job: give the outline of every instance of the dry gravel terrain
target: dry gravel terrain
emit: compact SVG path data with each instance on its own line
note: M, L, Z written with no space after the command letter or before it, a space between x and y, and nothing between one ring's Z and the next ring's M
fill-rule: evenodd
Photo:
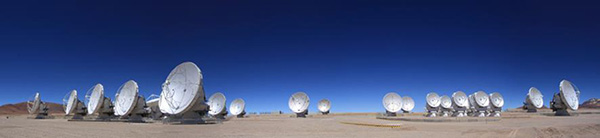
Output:
M288 115L274 115L252 116L248 118L234 118L220 124L194 125L165 125L161 123L133 123L111 122L71 122L64 119L50 119L40 120L26 119L26 116L11 116L8 120L4 115L0 120L0 137L114 137L221 137L279 137L358 137L362 138L367 137L596 137L600 137L600 114L582 114L578 116L564 117L558 117L512 112L503 114L503 118L499 121L489 122L423 122L394 121L375 119L375 114L338 114L325 116L313 115L307 118L292 118Z

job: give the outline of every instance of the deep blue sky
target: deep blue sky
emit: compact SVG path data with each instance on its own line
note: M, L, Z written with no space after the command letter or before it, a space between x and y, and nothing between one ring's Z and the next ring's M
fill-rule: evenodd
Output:
M478 90L503 93L508 108L513 108L521 105L529 87L534 86L542 91L547 106L561 79L569 79L581 89L581 98L586 100L593 97L600 97L600 7L599 3L581 3L525 2L457 3L445 1L357 2L346 1L285 3L280 1L263 2L251 1L191 1L177 2L168 1L106 2L90 3L85 1L63 2L42 0L0 4L0 72L1 104L20 102L26 100L39 90L44 101L60 102L65 94L73 89L79 90L80 98L96 83L104 84L107 96L113 98L119 86L130 79L137 80L142 95L159 94L161 85L171 70L184 61L194 61L203 71L206 96L218 91L223 92L230 102L236 98L245 98L248 112L280 110L289 113L287 101L291 93L304 90L311 99L310 112L316 112L316 102L324 97L332 100L332 112L384 112L381 101L384 94L391 91L415 98L417 111L423 111L426 93L434 91L442 95L450 95L459 89L470 94Z

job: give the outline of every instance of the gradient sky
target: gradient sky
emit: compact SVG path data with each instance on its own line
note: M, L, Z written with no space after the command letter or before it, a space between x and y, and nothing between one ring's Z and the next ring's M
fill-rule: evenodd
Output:
M393 91L403 96L412 96L416 103L415 111L424 111L426 93L435 92L441 95L451 95L454 91L461 90L469 94L479 90L502 93L509 109L521 106L529 87L535 86L543 93L546 107L561 79L569 79L581 89L581 100L600 96L600 7L599 3L525 2L517 1L462 3L446 1L357 2L349 1L310 2L306 1L291 3L279 1L259 2L254 0L236 1L139 1L135 2L105 1L94 3L83 1L60 2L43 0L35 1L5 1L0 6L0 72L1 104L25 101L39 90L44 101L59 102L72 89L78 90L80 99L90 87L97 83L103 83L107 97L113 98L120 85L131 79L137 81L144 96L160 93L162 84L171 70L184 61L193 61L202 69L207 97L218 91L224 93L230 102L236 98L243 98L247 103L247 111L254 112L279 110L290 113L287 102L290 95L298 91L305 91L311 99L309 113L317 112L316 102L324 98L331 99L333 112L384 112L381 99L384 94Z

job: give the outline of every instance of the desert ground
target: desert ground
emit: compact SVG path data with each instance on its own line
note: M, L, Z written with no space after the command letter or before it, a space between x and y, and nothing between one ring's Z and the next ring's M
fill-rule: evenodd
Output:
M240 137L258 137L262 138L271 137L355 137L481 137L600 137L600 114L581 114L577 116L560 117L518 112L503 112L503 116L499 121L481 122L419 122L376 119L377 113L354 113L323 115L312 115L306 118L293 118L290 114L278 115L251 115L247 118L232 118L228 121L216 124L190 125L168 125L160 123L134 123L112 122L75 122L60 118L61 119L27 119L27 116L11 116L7 119L4 115L0 120L0 137L134 137ZM418 113L408 117L420 117Z

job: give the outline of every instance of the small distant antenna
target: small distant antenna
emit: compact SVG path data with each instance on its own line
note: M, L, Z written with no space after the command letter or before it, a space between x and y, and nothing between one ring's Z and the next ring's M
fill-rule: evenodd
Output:
M579 104L579 96L580 92L578 88L568 80L562 80L559 86L560 90L558 94L555 94L551 102L550 103L551 109L556 112L555 115L558 116L570 116L570 113L567 112L567 108L573 111L577 111Z
M245 101L243 99L239 98L234 100L233 100L230 105L230 109L231 114L237 116L237 118L243 118L246 113L245 110Z
M41 100L40 93L38 92L39 93L35 93L34 97L27 102L27 105L29 114L34 115L33 119L43 119L48 118L48 109L45 103Z
M319 101L317 107L318 105L318 109L323 115L327 115L328 114L331 107L331 104L329 100L327 99L323 99Z
M288 104L290 109L298 116L295 117L301 117L305 118L308 113L308 108L310 101L309 103L309 98L306 93L302 92L295 92L290 98Z

